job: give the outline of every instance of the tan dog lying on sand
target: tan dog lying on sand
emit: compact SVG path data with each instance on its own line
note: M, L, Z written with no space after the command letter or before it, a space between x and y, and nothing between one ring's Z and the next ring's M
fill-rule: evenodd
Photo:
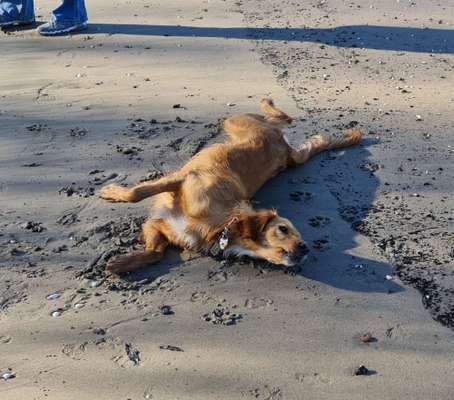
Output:
M108 262L107 270L113 273L127 272L161 260L169 244L196 251L207 251L216 249L226 256L247 256L268 261L274 264L289 266L297 264L308 251L298 232L289 220L279 216L275 210L253 210L248 201L267 180L286 169L303 163L320 151L350 146L360 142L363 135L359 129L349 129L341 139L335 139L320 135L313 136L298 149L292 148L285 139L281 127L293 122L290 117L275 107L271 99L263 99L260 104L264 116L255 114L246 114L225 119L224 128L230 138L226 143L216 144L201 151L179 170L156 181L142 183L129 189L113 183L99 190L99 197L112 202L138 202L148 197L155 196L152 217L145 222L141 238L144 244L144 251L115 257Z

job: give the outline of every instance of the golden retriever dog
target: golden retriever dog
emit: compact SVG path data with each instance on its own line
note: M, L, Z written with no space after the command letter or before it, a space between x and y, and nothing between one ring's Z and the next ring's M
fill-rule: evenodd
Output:
M278 215L276 210L254 210L248 202L264 183L285 169L302 164L321 151L351 146L360 142L363 135L359 129L348 129L341 138L333 138L323 135L313 136L296 149L288 145L281 128L293 122L290 117L275 107L271 99L263 99L259 104L264 115L246 114L227 118L224 122L224 130L230 138L224 143L213 145L199 152L179 170L157 180L145 182L129 188L114 184L103 187L98 194L101 198L111 202L138 202L153 195L154 201L151 217L144 223L141 239L145 250L111 258L106 266L107 270L115 274L132 271L140 267L157 262L163 258L166 248L170 245L195 251L221 253L224 257L235 256L246 256L267 261L276 265L292 266L300 262L309 251L297 230L289 220Z

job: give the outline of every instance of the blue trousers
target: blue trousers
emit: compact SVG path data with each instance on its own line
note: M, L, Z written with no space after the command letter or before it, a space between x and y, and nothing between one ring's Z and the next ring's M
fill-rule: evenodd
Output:
M18 20L29 21L34 19L34 0L0 0L0 16L13 20ZM52 12L52 15L55 20L60 22L64 21L68 22L81 23L86 22L88 18L84 0L63 0L62 4Z

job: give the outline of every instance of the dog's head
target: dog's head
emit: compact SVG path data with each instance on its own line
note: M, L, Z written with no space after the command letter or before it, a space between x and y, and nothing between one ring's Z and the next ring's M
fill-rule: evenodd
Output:
M279 216L275 210L263 210L240 219L238 226L239 240L241 244L241 239L252 240L255 248L251 248L245 243L245 249L250 250L243 253L256 258L261 258L278 265L293 266L302 261L309 251L309 249L302 239L300 234L291 222L287 219Z

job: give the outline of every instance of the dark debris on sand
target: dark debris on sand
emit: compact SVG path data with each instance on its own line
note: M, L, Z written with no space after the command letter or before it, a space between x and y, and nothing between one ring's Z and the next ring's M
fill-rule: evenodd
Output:
M150 279L145 279L138 281L130 282L123 280L118 280L107 273L105 269L109 259L117 255L136 250L136 247L140 244L138 239L145 217L125 217L117 220L108 222L104 224L96 226L88 231L85 237L76 239L78 243L84 243L88 240L81 240L88 238L93 241L100 243L99 249L104 247L96 257L92 259L84 269L76 273L77 279L85 279L93 281L98 281L109 290L114 291L139 291L145 284L150 283Z
M125 351L128 357L134 364L134 365L138 365L139 364L141 360L140 357L140 353L138 349L133 346L133 344L126 342L125 345Z
M242 315L231 312L228 307L218 304L216 308L210 313L205 314L201 317L205 321L210 322L216 325L235 325L237 321L242 320Z

